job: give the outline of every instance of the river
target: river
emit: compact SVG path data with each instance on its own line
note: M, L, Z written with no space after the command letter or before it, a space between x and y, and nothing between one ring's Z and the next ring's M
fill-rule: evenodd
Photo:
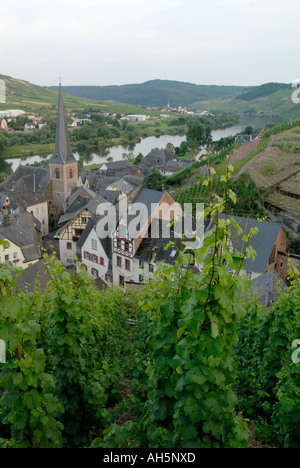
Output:
M123 145L108 148L102 151L100 150L89 149L81 152L75 152L74 154L77 159L81 157L86 165L97 164L105 162L108 158L112 158L113 161L122 160L124 152L125 154L132 153L136 156L141 152L145 157L154 148L165 148L168 143L172 143L174 147L178 147L186 139L185 135L177 135L173 136L169 135L163 135L159 137L153 136L142 139L141 142L131 146L124 147ZM239 124L233 126L212 131L212 135L213 141L216 141L223 137L232 136L242 132L249 124L255 129L263 128L268 123L272 123L264 118L250 116L248 117L243 117ZM7 159L6 162L10 164L14 172L20 163L24 165L42 161L51 157L51 155L37 155L24 158L19 158Z

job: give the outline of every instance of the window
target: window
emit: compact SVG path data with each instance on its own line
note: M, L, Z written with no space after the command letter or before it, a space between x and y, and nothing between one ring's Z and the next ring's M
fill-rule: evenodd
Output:
M99 261L100 265L102 265L103 267L104 263L104 258L103 257L99 257Z
M117 256L117 266L122 267L122 261L121 257Z
M98 270L94 268L91 269L91 274L94 276L98 277L99 275Z
M60 179L59 169L55 169L55 177L56 179Z
M73 177L73 171L71 168L69 171L69 179L72 179Z
M14 253L13 255L13 259L16 260L18 256L18 253Z
M9 261L9 255L5 255L5 261Z
M84 254L84 258L90 260L90 254L89 253L85 251Z
M92 258L93 258L93 262L98 263L98 256L97 255L93 255Z
M246 271L246 274L249 279L251 279L252 273L250 271Z
M88 218L86 217L82 217L82 222L83 224L87 224L88 222Z
M108 282L112 282L112 275L108 274L105 275L105 280Z
M119 239L117 239L117 248L120 249L121 247L121 240Z
M67 250L72 250L72 243L71 242L67 242Z
M140 260L139 263L139 267L140 269L144 269L144 261Z
M125 282L124 280L124 276L121 276L120 274L119 279L119 284L120 286L124 286Z
M127 242L125 242L125 246L123 247L125 247L125 251L129 251L129 243Z
M142 283L144 282L144 275L139 275L139 282Z
M93 239L92 239L91 243L92 247L93 250L97 250L97 241Z
M126 259L125 262L125 269L129 271L130 271L130 261Z
M152 273L154 272L154 265L153 264L149 264L149 272Z

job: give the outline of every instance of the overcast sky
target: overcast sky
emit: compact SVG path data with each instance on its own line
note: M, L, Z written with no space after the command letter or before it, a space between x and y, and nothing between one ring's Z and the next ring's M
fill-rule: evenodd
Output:
M154 79L167 79L202 84L235 85L257 85L272 81L289 83L300 78L299 54L300 38L299 30L300 0L99 0L15 0L1 2L0 17L1 46L0 51L0 73L44 86L56 85L61 75L63 85L104 85L138 83Z

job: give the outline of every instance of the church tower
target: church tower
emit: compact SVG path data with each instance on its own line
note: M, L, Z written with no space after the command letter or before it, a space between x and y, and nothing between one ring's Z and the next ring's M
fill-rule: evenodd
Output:
M78 163L71 150L64 108L61 83L59 84L59 93L58 110L56 131L55 148L54 152L49 162L50 174L50 178L52 186L52 201L53 205L61 209L67 197L70 195L72 188L78 186Z

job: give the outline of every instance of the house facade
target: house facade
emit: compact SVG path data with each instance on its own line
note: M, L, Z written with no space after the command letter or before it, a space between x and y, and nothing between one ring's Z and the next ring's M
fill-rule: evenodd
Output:
M8 129L8 125L6 120L3 118L2 120L1 118L0 125L0 129L2 130L6 130Z
M151 234L149 230L154 219L169 223L173 215L169 210L175 202L168 192L161 192L143 188L131 202L128 206L128 216L126 220L121 216L112 237L112 261L113 283L122 287L126 287L126 283L143 283L146 277L153 274L156 268L150 261L145 261L135 258L144 239L148 239ZM136 229L136 234L134 237L130 230L131 222ZM159 243L159 236L152 239L154 243L153 247ZM135 207L143 208L142 213L141 211L137 217Z
M102 280L106 283L112 282L111 246L112 245L111 238L108 237L104 239L99 238L97 231L97 224L100 218L101 217L95 215L91 219L84 233L80 239L77 246L78 257L81 262L82 266L90 275L94 279L100 278Z

